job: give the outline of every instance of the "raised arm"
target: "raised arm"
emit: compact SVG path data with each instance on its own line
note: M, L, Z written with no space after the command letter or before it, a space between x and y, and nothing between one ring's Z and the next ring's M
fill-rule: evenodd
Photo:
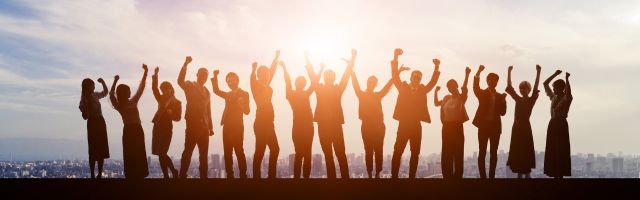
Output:
M152 76L152 92L154 96L157 101L160 101L161 96L158 87L158 75L159 69L160 68L156 67Z
M462 95L463 101L467 102L466 101L468 97L468 82L469 76L471 72L470 66L469 68L468 65L465 69L465 76L464 81L461 88Z
M339 84L339 89L341 92L341 94L345 90L348 83L349 78L352 73L355 62L356 57L357 55L357 51L354 49L352 49L351 52L351 59L347 60L348 59L343 59L346 63L347 61L347 66L344 72L341 80Z
M114 81L111 87L109 94L110 101L114 109L115 107L116 111L118 108L118 104L117 100L115 96L115 91L117 83L119 79L119 75L115 75L114 77Z
M250 91L251 89L252 93L255 93L255 89L258 83L258 81L256 75L256 71L259 63L255 62L253 63L252 64L252 69L250 77Z
M434 66L434 70L430 81L424 86L423 91L425 93L427 93L433 89L437 83L440 75L439 67L440 65L440 60L438 59L433 59Z
M98 93L97 93L98 98L103 98L107 96L108 94L108 89L106 84L104 80L105 79L100 78L97 80L100 84L101 82L102 87L102 91Z
M566 72L566 76L565 79L566 83L565 94L569 99L572 99L572 95L570 81L569 82L570 73Z
M186 73L188 65L192 60L192 58L191 56L187 56L185 59L185 61L179 73L178 79L177 82L180 87L184 90L185 90L186 86L185 81Z
M552 80L560 74L563 72L560 70L556 70L556 72L546 79L543 84L544 84L544 86L545 92L547 96L551 97L553 96L553 92L550 87L549 85Z
M535 80L534 87L532 94L537 96L538 92L539 92L538 87L539 89L539 83L541 71L541 67L540 65L536 65L536 76Z
M288 99L291 97L293 89L292 88L290 76L286 68L284 61L280 61L279 64L282 68L282 69L284 76L286 88L286 98Z
M475 96L479 96L481 90L479 84L480 80L480 76L482 72L485 68L485 66L484 65L480 65L477 72L476 73L474 77L473 86L473 91L475 95Z
M132 96L131 101L135 103L137 103L142 95L146 85L146 81L148 72L148 68L146 64L143 64L142 67L144 71L141 81L135 94Z
M276 73L279 60L280 54L280 50L276 50L275 56L271 64L270 69L270 76L268 83L270 84L273 79L273 77L275 74Z
M352 85L357 96L360 97L361 97L362 93L364 92L362 91L356 76L354 71L352 70L348 73L351 73L351 79Z
M221 91L219 88L218 80L219 70L214 70L213 72L213 76L211 79L212 85L212 89L214 93L215 94L220 97L222 98L226 98L227 94L227 92Z
M400 77L400 73L404 70L401 70L405 67L398 67L398 59L401 54L402 56L403 50L399 48L396 48L394 51L394 57L392 61L390 62L391 68L391 80L396 87L396 88L400 87L401 82Z
M443 101L439 100L438 94L440 90L440 88L438 85L435 89L434 94L434 105L437 106L442 106L442 102Z
M508 69L507 87L505 90L507 94L508 94L515 100L519 98L521 97L515 92L515 90L512 85L512 79L511 81L513 66L509 66Z
M393 85L393 81L390 79L378 93L380 95L383 97L387 95L390 91Z

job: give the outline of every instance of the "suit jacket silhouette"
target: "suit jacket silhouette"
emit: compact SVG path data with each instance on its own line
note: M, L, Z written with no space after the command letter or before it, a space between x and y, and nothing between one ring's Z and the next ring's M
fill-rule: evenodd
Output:
M424 122L429 123L431 122L430 115L428 109L427 102L427 98L426 94L434 88L438 81L440 72L437 71L432 74L431 80L425 85L421 84L417 87L412 87L408 82L402 82L396 85L399 94L397 100L394 111L393 118L398 121L411 120L416 120Z
M250 101L248 92L247 92L239 88L238 87L238 91L232 92L233 91L226 92L225 101L225 106L221 120L221 125L230 124L243 124L243 111L241 106L245 107L249 107L249 103ZM242 99L242 101L239 100Z
M474 80L473 87L474 93L478 99L479 103L473 122L473 126L474 125L479 128L489 121L485 117L489 111L490 106L491 102L491 96L490 96L492 92L488 89L480 89L479 84L479 78L474 76ZM501 133L501 116L504 116L506 112L506 96L499 93L495 92L494 104L495 110L493 113L496 120L498 124L499 130Z

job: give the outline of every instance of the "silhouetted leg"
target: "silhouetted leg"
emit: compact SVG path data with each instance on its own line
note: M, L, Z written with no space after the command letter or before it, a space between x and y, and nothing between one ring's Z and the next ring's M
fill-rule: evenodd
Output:
M421 140L422 136L421 131L421 125L419 121L413 124L412 125L412 132L409 140L410 144L410 148L411 152L409 170L409 178L412 179L416 177L417 167L418 167L419 157L421 146Z
M231 179L235 178L233 168L233 139L232 141L233 134L226 125L224 126L223 127L223 154L225 165L225 170L227 174L227 178Z
M188 172L191 160L192 154L196 145L196 138L197 137L192 134L187 133L185 136L185 145L182 155L181 159L180 174L180 178L187 178L187 172Z
M90 174L91 178L94 179L95 177L94 168L95 170L96 160L92 159L89 160Z
M442 128L442 136L441 157L441 167L443 178L446 179L451 178L453 167L452 169L452 164L453 160L451 158L450 145L451 147L451 136L450 125L447 123L443 123Z
M496 133L491 136L490 137L490 165L489 178L493 179L494 177L495 179L495 173L497 162L497 154L499 143L500 134L499 134Z
M374 139L373 150L375 160L376 168L376 173L374 177L379 178L380 173L383 169L383 147L385 131L385 127L383 123L382 123L379 130L376 131L376 134Z
M464 129L462 124L458 124L457 127L456 142L454 146L455 149L453 157L454 163L454 171L453 176L456 178L463 178L464 162Z
M240 178L245 179L247 178L247 172L246 174L247 169L247 165L243 146L243 127L238 128L240 131L234 134L237 134L233 136L234 137L234 143L233 148L236 154L237 159L238 163L239 174Z
M341 178L349 178L350 176L347 157L346 156L344 139L342 125L338 125L335 127L335 131L333 137L333 146L340 168Z
M158 156L161 163L161 168L163 164L164 165L166 169L170 170L174 178L178 178L179 175L178 174L177 170L176 170L170 157L166 154ZM167 177L168 179L168 174ZM163 159L164 161L162 161ZM164 164L162 163L164 162ZM164 174L164 171L163 172Z
M277 176L277 163L280 150L276 135L275 134L275 130L270 137L267 139L269 139L268 144L270 153L269 160L269 167L268 178L276 178Z
M311 168L311 163L312 157L311 150L311 146L309 146L309 150L307 151L303 157L303 177L307 179L310 178Z
M256 133L256 143L254 155L253 160L253 178L259 179L262 178L261 173L261 165L265 152L266 148L265 137L264 132L258 131L260 133ZM259 128L257 127L253 126L255 127L253 128Z
M97 178L100 179L102 178L102 175L104 163L104 159L100 159L96 162L98 162L98 169Z
M294 167L293 172L294 174L293 178L296 179L302 178L301 177L301 173L302 161L303 157L300 153L296 153L295 155L294 162Z
M403 153L405 149L409 139L410 138L406 135L408 134L406 130L406 122L400 121L399 123L396 140L394 146L394 151L392 157L392 163L391 170L392 178L398 178L399 170Z
M487 144L488 140L488 136L487 136L483 133L481 128L480 127L478 133L479 147L478 162L478 166L480 177L481 178L486 178L485 161Z
M372 133L371 129L367 123L363 121L361 127L361 131L363 142L365 153L365 158L366 168L368 175L369 179L373 177L372 173L373 169L373 147L371 139L372 139Z
M331 130L326 130L330 127L326 127L326 125L321 123L318 123L318 133L321 147L325 157L326 172L327 178L334 179L336 178L336 172L333 155L333 146L331 138Z
M164 156L162 155L158 155L158 157L160 168L163 174L163 178L168 179L169 177L167 166L167 164Z
M197 144L199 152L199 164L200 178L204 179L208 178L208 154L209 140L208 135L200 135L197 140Z

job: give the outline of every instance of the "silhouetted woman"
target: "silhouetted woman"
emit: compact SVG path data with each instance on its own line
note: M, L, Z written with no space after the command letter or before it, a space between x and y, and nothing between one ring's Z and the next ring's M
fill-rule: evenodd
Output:
M382 170L383 154L383 147L385 132L384 115L382 107L382 100L388 93L393 85L393 83L390 79L381 90L376 93L374 90L377 84L378 80L375 76L370 76L367 80L367 87L364 91L361 89L354 71L352 70L351 80L354 90L359 101L359 117L362 122L361 127L361 131L365 152L365 161L369 178L373 178L373 168L374 156L375 158L375 166L376 170L375 177L379 178Z
M156 66L152 79L152 88L153 94L158 104L158 109L152 121L154 124L152 136L152 154L158 155L161 169L165 178L169 178L168 170L170 170L174 178L178 178L179 175L167 153L169 149L172 138L173 121L180 121L181 115L181 102L174 97L174 90L171 84L166 81L162 82L159 89L162 90L162 95L158 89L158 76L159 68Z
M566 72L566 82L563 80L556 80L553 84L553 92L549 86L549 83L557 76L561 74L562 70L558 70L544 82L545 92L551 101L551 119L548 126L546 142L544 173L549 176L560 179L564 176L571 176L571 166L570 147L569 128L567 120L569 110L573 99L569 80L570 74Z
M519 90L522 96L518 95L512 86L511 75L513 67L509 65L508 72L508 83L506 91L513 99L516 102L515 109L514 123L512 127L512 133L509 154L507 164L514 173L518 173L518 178L530 178L531 169L535 168L535 155L531 124L529 120L531 115L532 110L537 100L539 93L538 89L541 67L536 64L536 77L532 95L530 97L531 87L530 82L522 81L519 85Z
M142 128L137 105L140 98L144 90L148 70L147 66L143 64L144 73L138 89L134 95L130 98L131 94L129 86L122 84L118 85L116 91L116 85L119 79L118 75L114 76L114 81L110 93L110 99L113 106L120 114L124 123L122 140L124 168L125 178L141 179L146 177L148 174L148 167L145 147L144 132Z
M441 102L438 98L438 93L441 87L436 87L434 95L434 104L441 107L440 114L442 125L442 144L441 163L443 178L447 179L452 178L459 179L463 177L464 161L464 130L463 123L469 120L465 106L468 96L468 80L471 70L468 66L465 70L465 78L461 89L462 93L458 92L458 84L453 78L447 82L447 87L450 94L445 96Z
M101 105L99 100L107 96L108 92L107 86L102 78L98 78L98 82L103 86L102 92L94 92L95 84L93 80L87 78L82 81L82 88L81 99L79 104L79 108L82 113L83 119L87 120L87 137L88 141L89 163L91 174L91 178L95 178L94 170L97 162L98 168L98 173L97 178L102 178L102 175L104 160L110 157L108 143L106 125L102 114Z
M292 109L293 115L292 138L295 150L294 165L294 178L300 178L301 176L305 178L310 178L312 154L312 145L314 133L313 115L309 100L310 96L314 91L318 84L320 75L323 71L323 67L317 74L313 72L313 67L309 61L307 54L305 52L306 64L306 68L311 84L305 91L306 81L302 76L297 77L295 81L295 90L292 88L290 76L283 61L280 61L280 65L283 69L286 86L286 98L289 102Z

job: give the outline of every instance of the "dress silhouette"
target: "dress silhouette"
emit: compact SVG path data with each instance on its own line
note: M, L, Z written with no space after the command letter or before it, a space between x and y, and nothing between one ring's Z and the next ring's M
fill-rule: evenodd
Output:
M220 124L223 126L223 146L225 167L228 178L235 178L233 167L232 153L235 152L237 158L240 178L246 178L247 165L243 147L244 131L244 124L243 115L248 115L250 111L249 102L249 94L245 91L238 87L239 79L236 73L231 72L226 77L226 81L231 91L226 92L219 89L218 82L219 70L214 70L214 75L212 79L213 93L225 100L225 106Z
M485 69L483 65L480 65L479 69L474 77L473 88L474 93L478 100L479 105L473 120L473 125L478 127L479 153L478 158L478 166L480 178L486 178L486 165L485 161L487 145L489 142L490 146L490 161L489 178L495 178L495 172L497 161L497 152L500 136L502 130L501 117L505 115L506 111L506 94L498 93L495 88L499 79L498 74L490 73L487 77L488 89L481 89L479 85L481 72Z
M185 78L188 65L192 60L191 56L187 56L179 74L177 82L180 87L185 93L186 101L185 119L186 123L184 148L181 159L180 178L187 178L187 174L191 162L192 154L196 146L198 147L199 157L199 165L200 178L207 179L208 169L208 155L209 137L214 134L212 127L211 112L210 94L208 90L204 85L207 80L208 72L206 68L200 68L197 73L197 79L195 82L191 81L185 81Z
M374 177L373 172L373 168L374 156L375 158L375 177L379 178L382 170L383 156L383 147L385 132L384 116L382 106L382 100L388 93L393 85L393 81L389 80L380 91L374 92L377 82L377 78L374 76L369 77L367 81L367 87L365 91L361 89L357 79L357 77L353 71L351 77L353 87L359 102L358 113L359 111L359 119L362 121L361 128L362 137L365 150L365 159L367 171L369 178Z
M439 66L440 62L437 58L432 60L435 65L433 74L430 81L425 85L421 84L422 74L419 70L413 71L411 75L411 83L401 81L400 77L400 73L408 69L403 66L398 68L398 58L402 53L402 49L396 49L394 53L394 58L391 62L392 78L394 85L398 91L398 96L394 112L393 118L399 122L396 141L394 145L391 167L392 178L398 178L401 159L407 144L409 142L411 154L409 164L409 178L415 178L417 169L422 137L422 122L431 122L427 105L427 93L435 87L439 78Z
M294 178L300 178L301 176L305 178L310 178L312 154L312 145L314 133L313 115L309 99L319 81L319 77L322 72L322 68L316 75L313 71L313 66L311 65L307 56L307 61L306 68L311 83L309 88L305 89L306 81L302 76L296 78L296 88L294 91L292 88L290 77L285 65L281 60L280 64L283 69L286 86L286 98L290 105L293 113L292 139L294 144L295 153L294 162Z
M275 130L274 121L274 109L271 101L273 93L273 89L269 86L277 69L278 62L280 51L276 51L276 55L270 67L263 66L257 67L257 63L253 63L250 81L251 90L256 106L256 116L253 129L256 137L256 145L253 160L253 178L261 178L262 161L264 156L266 147L269 146L269 157L268 178L276 178L276 174L279 151L280 150Z
M317 100L314 119L318 125L318 133L320 142L325 158L326 169L328 178L336 178L335 166L333 156L334 152L340 166L340 170L341 178L349 178L349 170L345 150L343 131L344 117L341 103L342 97L348 83L350 71L353 67L357 51L352 49L352 56L350 60L346 60L348 65L338 85L334 84L335 78L335 72L329 70L324 73L324 84L321 84L315 89Z
M461 90L461 94L458 90L458 85L456 81L452 79L447 82L447 87L451 95L447 95L440 101L438 97L438 93L440 87L435 88L434 103L436 106L440 106L440 117L442 124L442 142L441 163L443 178L447 179L452 178L459 179L463 177L464 161L464 130L463 123L469 120L465 106L468 96L468 90L467 86L468 82L468 78L471 71L468 66L465 70L465 78Z
M122 140L124 169L125 178L138 179L145 178L148 174L148 166L145 146L144 133L142 127L137 104L145 88L148 69L146 65L143 64L144 73L138 89L134 95L130 98L130 90L129 86L123 84L119 84L116 91L116 85L120 77L116 75L110 93L110 99L113 106L120 114L124 123Z
M528 82L524 81L519 85L519 89L522 95L523 96L518 95L512 86L511 77L512 66L510 65L508 75L508 85L506 89L507 94L509 94L515 102L515 110L514 123L512 127L512 133L508 159L507 164L514 173L518 173L519 178L524 177L529 178L530 176L531 169L535 168L535 152L531 125L529 120L531 115L532 110L536 102L539 95L538 84L539 86L540 67L536 66L537 71L535 83L531 96L528 95L532 88Z
M556 178L561 178L564 176L571 176L571 166L570 147L569 128L567 120L569 110L573 99L569 80L570 74L566 72L566 82L562 80L556 80L553 84L553 92L549 86L549 82L562 72L559 70L544 82L545 92L551 101L551 119L548 126L547 133L545 153L544 173L548 176Z
M164 82L159 86L162 91L162 95L158 87L158 73L159 69L157 66L152 77L152 92L158 104L157 110L152 121L154 123L152 135L152 154L158 155L161 169L165 178L169 178L168 171L170 170L174 178L178 178L179 176L178 172L175 168L171 159L167 154L171 143L173 132L173 121L180 121L182 111L181 102L175 98L173 86L168 82Z
M94 92L95 84L92 79L83 79L82 86L82 90L81 99L79 104L79 108L82 114L83 119L87 120L87 138L88 142L89 164L91 172L91 178L95 178L94 169L97 162L98 168L98 178L102 178L104 159L110 158L109 151L106 125L102 113L101 105L99 100L107 96L108 92L107 86L102 78L98 79L103 88L102 92Z

